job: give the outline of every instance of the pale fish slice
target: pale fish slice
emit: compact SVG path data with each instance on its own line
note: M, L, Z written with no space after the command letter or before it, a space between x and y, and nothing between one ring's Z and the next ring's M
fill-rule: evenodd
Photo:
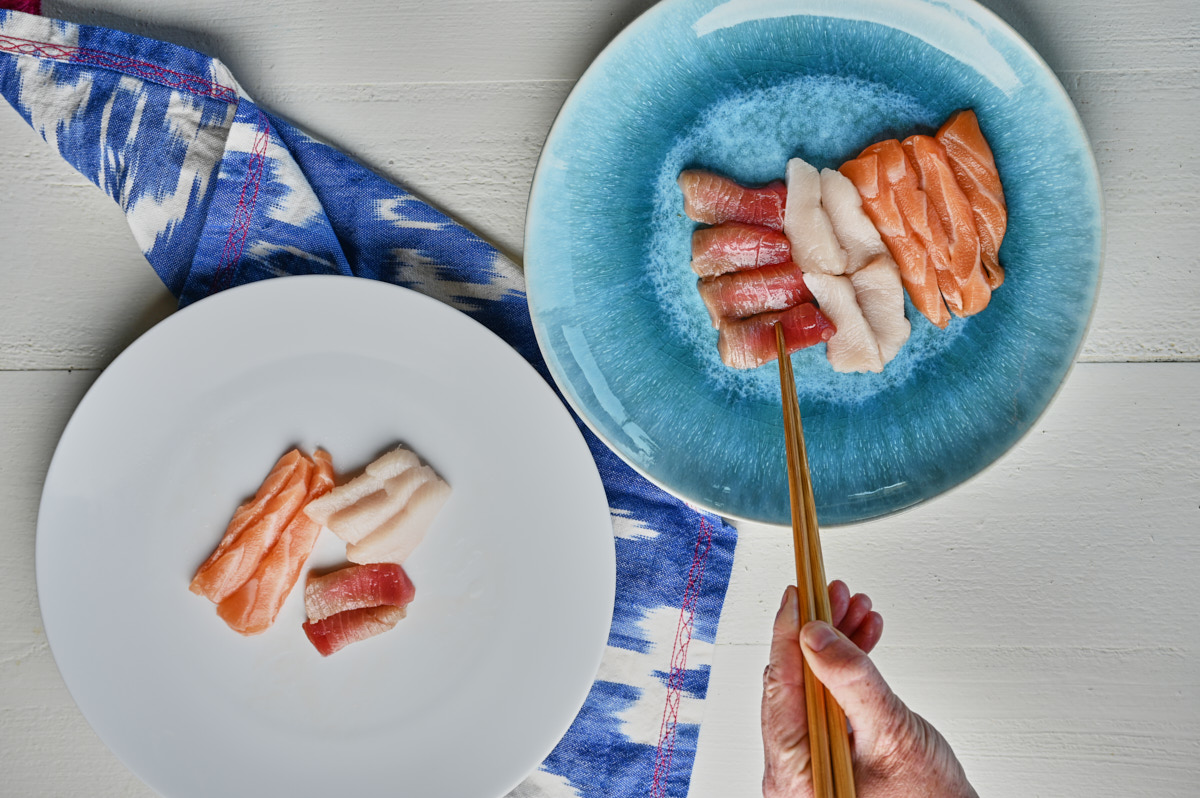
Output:
M821 184L819 171L800 158L792 158L787 165L787 197L784 220L784 231L791 245L793 259L806 274L814 272L839 275L847 270L847 257L834 233L829 217L821 203Z
M313 522L326 526L334 514L352 505L370 495L382 489L385 481L398 475L404 471L419 465L419 459L412 451L401 447L384 454L367 466L363 474L344 484L335 488L324 496L307 505L304 511Z
M893 359L910 336L911 326L905 315L904 293L898 267L890 255L886 253L878 256L850 276L858 303L877 340L882 361L885 365Z
M435 478L420 486L402 510L361 541L347 547L347 558L353 563L392 562L402 564L424 537L430 524L445 503L451 492L450 488L443 480Z
M846 274L853 274L863 267L875 257L888 254L879 232L863 210L861 197L856 187L846 176L835 170L826 168L820 172L820 186L822 205L828 216L837 239L847 256Z
M350 544L358 543L402 510L418 488L431 479L437 479L434 471L427 466L405 469L381 484L380 489L337 511L327 521L326 526L338 537Z
M834 370L840 372L882 372L883 365L877 340L871 328L865 319L856 299L854 288L849 277L820 274L806 275L806 283L817 299L819 308L833 323L838 331L827 342L827 357Z

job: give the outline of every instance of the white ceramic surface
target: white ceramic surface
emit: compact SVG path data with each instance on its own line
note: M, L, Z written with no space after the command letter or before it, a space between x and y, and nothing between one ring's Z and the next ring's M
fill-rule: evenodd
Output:
M426 796L497 796L514 786L550 751L580 708L596 672L611 618L614 584L613 534L603 488L581 435L546 383L512 349L470 318L420 294L378 282L336 277L300 277L265 281L222 293L172 316L137 341L96 381L64 432L46 480L38 523L36 560L39 600L54 657L77 703L102 738L144 780L166 796L402 794ZM232 509L258 485L277 457L293 445L330 450L339 474L359 468L398 441L416 450L455 490L425 539L405 565L418 590L407 617L394 630L322 659L304 637L302 591L294 590L273 628L257 638L240 638L217 617L212 604L187 590L192 573L219 540ZM344 546L326 530L309 565L343 562Z

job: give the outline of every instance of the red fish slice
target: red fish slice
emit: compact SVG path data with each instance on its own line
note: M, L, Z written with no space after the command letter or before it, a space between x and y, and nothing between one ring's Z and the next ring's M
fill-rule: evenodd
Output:
M387 605L405 608L415 597L415 588L401 565L393 563L373 563L360 565L350 565L320 577L309 577L305 589L305 604L308 621L315 622L348 610Z
M980 240L982 261L992 290L1004 281L1004 271L998 260L998 253L1007 227L1007 210L1002 186L992 151L979 126L976 114L970 110L954 112L937 133L937 139L944 147L950 164L960 187L970 203Z
M720 328L725 318L739 319L765 312L782 310L804 302L811 302L813 298L804 281L804 275L796 264L788 262L723 275L712 279L698 281L698 291L708 310L714 327Z
M282 606L297 580L319 536L321 525L314 522L303 512L297 512L249 579L218 605L217 613L233 629L243 635L252 635L262 633L273 624ZM314 467L309 483L305 505L330 491L334 484L332 463L329 453L318 449L313 456Z
M724 321L719 329L718 348L723 362L732 368L745 369L757 367L778 357L774 326L777 321L782 326L786 350L789 354L803 348L828 340L837 332L834 326L812 303L803 303L781 312L764 313L745 319Z
M702 170L685 170L678 176L678 184L683 192L685 213L693 220L706 224L718 224L729 221L765 226L777 230L782 230L787 189L782 181L775 181L761 188L747 188L727 178Z
M791 250L789 241L782 232L767 227L736 222L726 222L716 226L695 230L692 240L692 268L701 277L714 277L731 272L791 261Z
M350 644L378 635L393 628L406 614L405 608L392 606L380 606L350 610L313 622L306 622L303 626L306 636L322 656L328 656Z

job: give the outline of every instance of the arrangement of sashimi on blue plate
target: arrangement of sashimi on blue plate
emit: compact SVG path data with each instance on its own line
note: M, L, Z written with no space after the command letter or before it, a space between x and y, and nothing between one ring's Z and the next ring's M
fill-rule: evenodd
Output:
M783 327L797 383L819 516L825 526L863 521L926 501L979 472L1018 441L1053 399L1080 348L1099 284L1103 215L1095 162L1078 116L1051 70L1015 32L974 1L935 3L924 0L666 0L643 15L606 48L572 91L548 138L534 179L526 235L526 268L534 327L554 378L580 415L622 458L666 490L729 517L787 524L789 509L773 324Z

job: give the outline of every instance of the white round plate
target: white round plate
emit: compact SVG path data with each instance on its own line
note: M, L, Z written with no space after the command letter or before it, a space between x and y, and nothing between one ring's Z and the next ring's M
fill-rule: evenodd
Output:
M613 531L602 484L579 430L551 389L513 349L469 317L421 294L383 283L346 277L311 276L269 280L226 291L175 314L141 337L102 374L79 406L60 441L45 483L37 529L37 581L46 634L68 688L97 733L134 772L165 796L331 796L336 795L499 796L517 784L552 750L582 705L598 667L611 620L615 581ZM209 601L188 592L191 575L220 539L233 509L257 488L277 458L292 446L327 448L340 475L361 467L400 441L413 449L451 484L454 493L406 565L417 594L397 628L322 659L304 636L302 585L294 589L273 627L259 637L243 638L226 627ZM325 530L309 566L344 562L344 545Z

